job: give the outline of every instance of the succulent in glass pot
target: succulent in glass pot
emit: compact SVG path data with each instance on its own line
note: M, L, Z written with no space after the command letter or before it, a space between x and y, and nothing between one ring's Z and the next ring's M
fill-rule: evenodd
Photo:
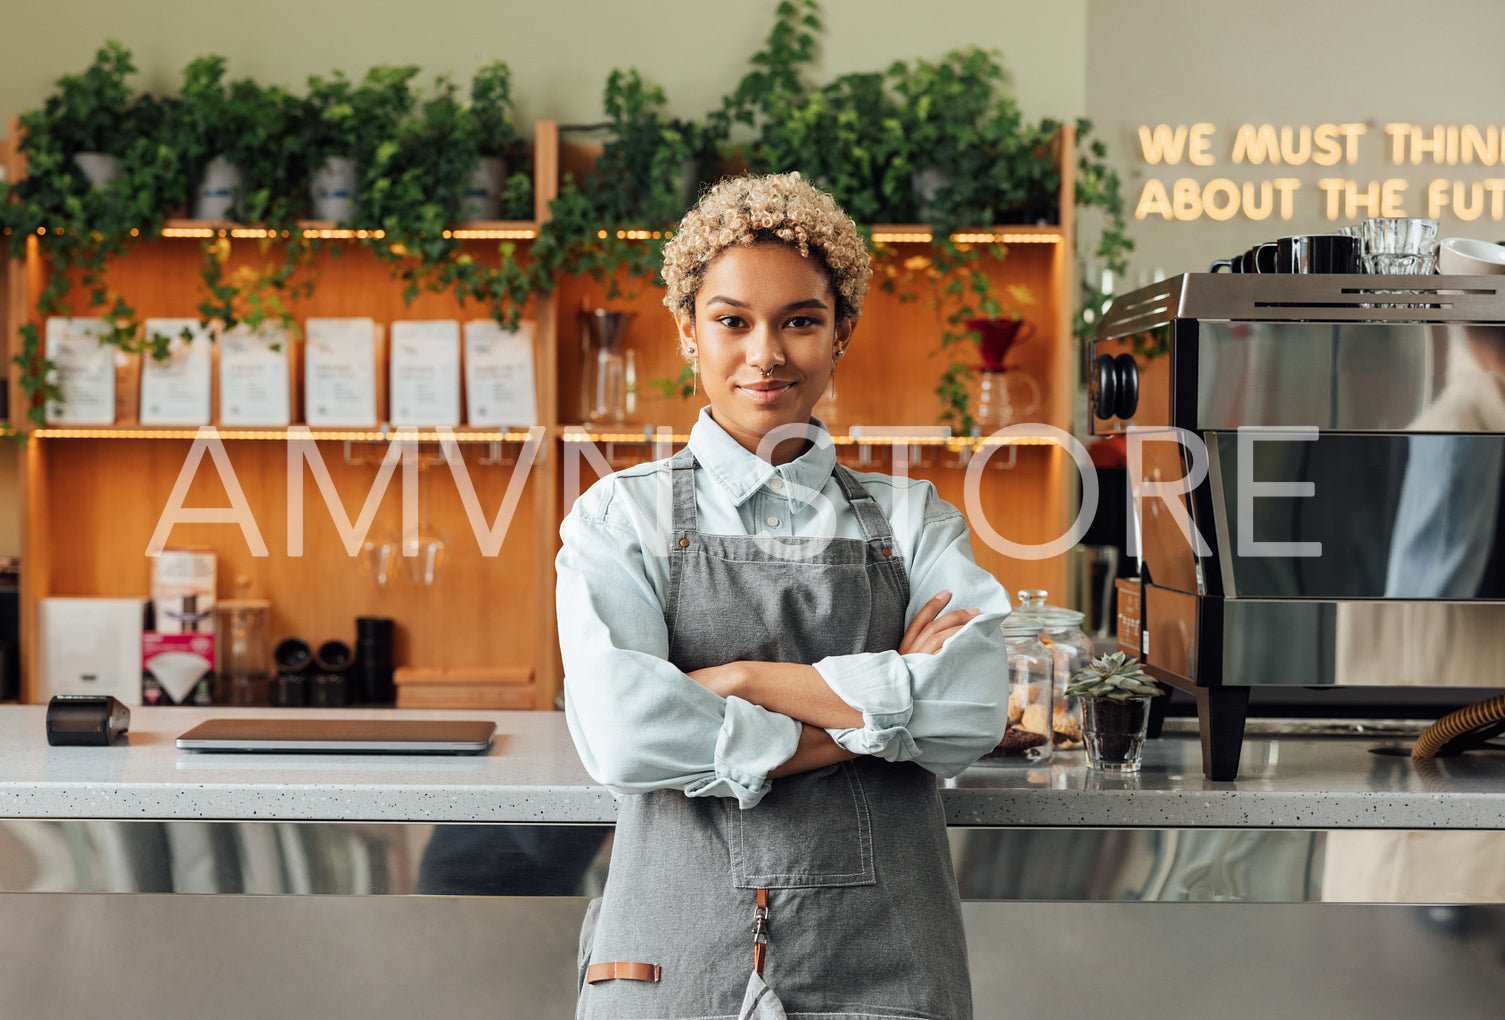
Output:
M1139 771L1149 719L1149 699L1166 693L1141 668L1139 663L1123 652L1114 652L1093 659L1091 664L1075 674L1065 693L1080 699L1083 731L1089 767L1101 771L1133 773Z

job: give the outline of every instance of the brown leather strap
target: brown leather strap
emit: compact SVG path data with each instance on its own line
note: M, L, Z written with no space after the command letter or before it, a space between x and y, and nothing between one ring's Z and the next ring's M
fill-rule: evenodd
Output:
M764 972L769 925L768 924L768 892L766 888L758 888L756 892L755 924L753 929L754 939L754 973L761 978Z
M603 962L589 965L586 972L586 983L591 984L608 980L631 980L656 982L660 980L660 965L640 962Z

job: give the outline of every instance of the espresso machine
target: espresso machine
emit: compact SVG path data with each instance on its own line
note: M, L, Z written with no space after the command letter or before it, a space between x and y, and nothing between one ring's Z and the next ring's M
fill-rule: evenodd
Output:
M1433 691L1451 709L1505 687L1505 328L1505 276L1416 276L1208 273L1177 276L1116 298L1091 341L1088 359L1091 433L1127 433L1130 547L1140 558L1139 654L1149 673L1196 698L1205 774L1215 780L1235 779L1251 690L1369 691L1381 703L1393 692Z

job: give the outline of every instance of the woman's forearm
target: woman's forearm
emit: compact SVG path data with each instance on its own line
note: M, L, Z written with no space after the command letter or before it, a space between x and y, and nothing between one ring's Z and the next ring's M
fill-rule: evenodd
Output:
M795 663L740 661L694 671L690 676L722 697L734 696L823 730L856 728L865 725L862 713L848 704L837 695L813 666Z
M795 753L785 762L768 773L768 778L775 779L810 771L859 756L839 746L825 730L809 724L803 724Z

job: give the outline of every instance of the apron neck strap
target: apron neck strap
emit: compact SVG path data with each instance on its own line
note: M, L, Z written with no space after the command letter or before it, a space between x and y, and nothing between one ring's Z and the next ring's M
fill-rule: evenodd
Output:
M668 463L671 469L673 498L672 529L676 533L697 531L697 516L694 480L694 473L697 463L689 448L685 447L672 457Z
M888 520L872 496L850 470L839 464L834 467L833 474L856 515L865 540L869 542L877 542L887 545L892 545L892 532Z

